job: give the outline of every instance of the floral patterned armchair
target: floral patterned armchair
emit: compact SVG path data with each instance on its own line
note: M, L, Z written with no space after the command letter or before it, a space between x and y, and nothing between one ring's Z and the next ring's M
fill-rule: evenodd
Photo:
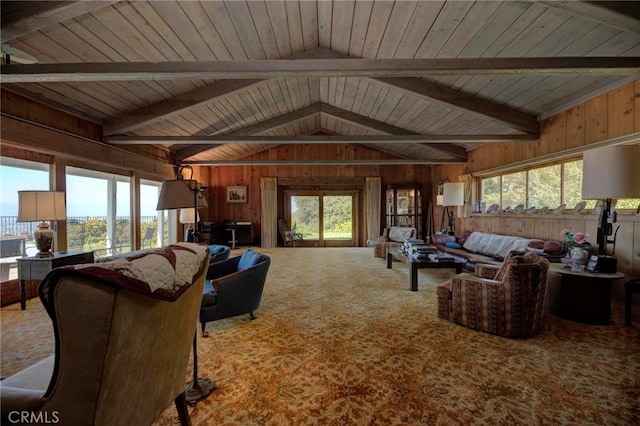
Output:
M528 337L537 333L543 324L544 306L549 260L532 253L522 255L510 257L500 266L480 264L476 266L476 275L467 273L456 275L437 287L438 307L438 317L468 327L490 333L507 337Z

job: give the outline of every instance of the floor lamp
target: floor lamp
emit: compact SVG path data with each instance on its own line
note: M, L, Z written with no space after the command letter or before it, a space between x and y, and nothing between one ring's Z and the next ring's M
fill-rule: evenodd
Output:
M195 180L192 179L193 173L193 169L189 166L181 166L177 171L176 179L164 181L161 188L157 206L157 210L188 209L192 209L194 213L193 221L194 223L193 238L195 243L199 241L198 230L198 215L196 214L198 207L206 207L207 203L202 192L204 188ZM194 329L193 350L193 380L189 382L185 391L185 396L187 403L194 404L208 396L216 387L213 381L207 378L199 378L197 369L198 365L197 358L197 333ZM186 170L190 170L190 179L184 179L182 173Z
M597 237L599 259L598 260L598 270L602 272L615 272L617 268L616 258L607 255L607 244L613 244L615 251L615 238L609 241L609 236L613 235L613 225L616 221L616 212L611 213L612 200L623 198L640 198L640 144L635 145L621 145L592 149L584 152L583 159L583 172L582 193L583 199L593 199L604 200L604 204L599 214Z
M455 183L443 183L443 198L442 202L444 207L448 212L449 220L449 235L455 235L455 207L462 206L464 205L464 183L460 182Z

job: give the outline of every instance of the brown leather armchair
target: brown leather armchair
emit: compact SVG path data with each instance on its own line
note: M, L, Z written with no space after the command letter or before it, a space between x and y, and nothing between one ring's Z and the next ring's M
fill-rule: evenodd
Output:
M151 249L105 263L71 266L53 270L39 286L39 295L53 323L55 338L55 354L0 382L2 418L9 423L25 413L31 423L54 423L62 425L136 425L151 424L174 401L182 424L190 424L184 393L188 365L209 257L207 247L182 243L163 248Z
M482 264L477 265L475 275L467 273L456 275L437 287L438 307L438 317L471 328L506 337L528 337L537 333L542 325L544 314L544 307L549 260L532 253L517 255L505 260L501 267Z

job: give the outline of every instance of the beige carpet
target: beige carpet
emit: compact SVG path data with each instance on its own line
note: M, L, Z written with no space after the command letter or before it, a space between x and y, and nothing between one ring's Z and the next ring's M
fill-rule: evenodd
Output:
M576 323L547 315L544 330L532 339L514 340L488 335L437 319L435 285L448 277L450 270L420 270L418 292L410 292L407 266L398 262L388 271L383 259L373 258L371 248L291 249L263 250L273 258L257 320L250 321L247 315L208 324L209 338L199 340L199 369L202 376L214 379L220 388L190 411L194 425L417 425L481 424L536 425L627 425L640 424L640 318L636 313L633 327L624 327L622 307L614 305L611 326L595 326ZM48 325L40 304L33 300L26 312L14 306L2 309L2 375L6 376L52 351ZM155 424L176 424L175 411L171 406Z

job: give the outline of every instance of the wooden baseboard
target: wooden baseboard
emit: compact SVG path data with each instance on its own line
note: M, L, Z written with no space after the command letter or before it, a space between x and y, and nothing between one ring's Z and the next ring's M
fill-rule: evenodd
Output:
M18 280L16 279L0 283L0 306L3 307L10 304L17 303L20 301L19 284ZM39 280L26 281L26 291L27 299L37 297L37 288L40 282Z

